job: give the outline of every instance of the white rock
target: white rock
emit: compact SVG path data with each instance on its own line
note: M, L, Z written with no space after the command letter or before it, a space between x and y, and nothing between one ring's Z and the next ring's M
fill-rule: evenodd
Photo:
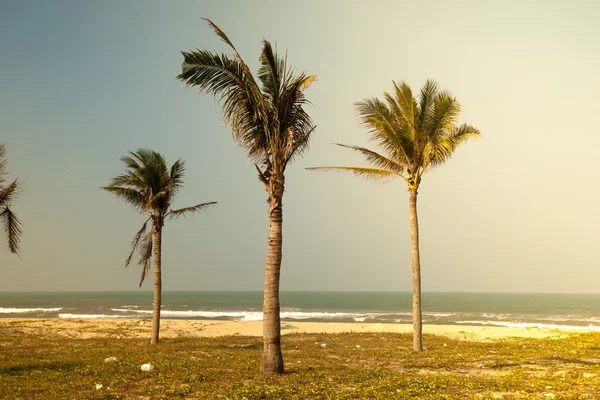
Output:
M555 396L555 394L551 393L545 393L544 396L550 398L554 398Z
M326 346L325 342L324 344L323 342L320 346L323 348L327 347Z
M115 357L109 357L104 360L105 363L116 362L117 360L117 358Z
M552 386L546 386L546 389L552 389Z
M142 365L141 368L142 371L150 371L154 370L154 366L151 364L147 363Z
M101 384L96 384L96 390L100 390L103 389L103 385Z
M356 345L356 348L361 348L361 345Z
M140 321L139 325L143 325L146 323L144 321Z

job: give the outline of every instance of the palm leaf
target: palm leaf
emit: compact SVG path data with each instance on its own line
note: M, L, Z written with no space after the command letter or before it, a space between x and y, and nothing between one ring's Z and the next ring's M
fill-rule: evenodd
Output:
M137 190L130 188L120 187L106 186L100 188L104 190L112 193L126 202L135 208L143 211L147 201L147 199L145 195Z
M165 215L165 217L169 217L169 219L177 218L181 216L185 217L189 214L193 214L202 210L212 205L217 204L217 202L209 202L182 208L176 210L172 210Z
M268 130L269 115L272 114L252 76L246 65L239 61L233 60L224 55L220 55L202 50L188 53L183 52L184 60L181 73L177 78L183 81L186 85L198 87L200 91L217 96L222 104L223 123L230 126L232 135L238 144L248 150L248 154L251 159L258 160L262 158L267 141L265 134Z
M407 167L406 165L402 165L378 153L368 149L362 147L335 143L335 145L351 149L360 153L365 157L367 163L377 168L391 171L400 175L402 175L402 173Z
M14 181L4 188L3 187L0 191L0 207L10 204L10 203L14 198L18 192L19 191L18 186L16 178Z
M434 149L431 161L432 166L436 166L442 164L451 157L458 146L470 139L476 139L480 137L480 131L472 126L467 124L463 124L457 127L454 127L439 141Z
M421 90L420 97L418 117L416 123L416 127L418 131L424 131L425 127L429 124L433 114L433 109L436 96L438 92L438 86L436 82L432 80L427 80Z
M151 263L153 246L153 241L152 236L153 232L151 229L144 237L143 235L141 246L139 250L140 258L138 264L141 269L141 277L139 285L141 287L144 280L147 274L151 267Z
M209 19L205 18L203 18L211 27L214 31L217 36L218 36L226 43L235 51L235 53L239 55L236 48L222 29L215 23Z
M0 143L0 183L1 183L5 182L8 178L7 167L7 157L5 144Z
M354 104L363 124L368 130L370 134L370 140L375 141L384 152L389 154L389 158L394 160L401 165L405 165L412 169L412 155L414 151L411 141L415 134L408 129L403 129L399 127L394 115L385 103L376 98L368 98Z
M170 185L172 188L172 195L175 195L179 189L183 186L183 178L185 174L185 163L182 159L178 159L172 164L169 175L170 179Z
M279 99L283 81L285 80L285 60L279 59L270 42L263 40L263 49L260 58L260 66L257 75L262 84L263 92L270 96L274 103Z
M148 218L143 225L141 229L137 232L132 241L131 246L131 251L127 259L126 260L125 264L127 267L130 263L134 253L142 236L145 232L147 225L147 224L150 219L151 218Z
M397 176L404 177L399 174L392 171L382 169L361 167L337 166L331 166L329 167L310 167L305 169L309 170L330 171L344 171L351 172L358 176L368 179L377 180L383 182L387 182L391 178Z
M18 253L20 246L20 240L22 233L22 224L13 212L6 206L0 214L0 219L2 219L3 227L5 233L8 239L8 243L11 253Z

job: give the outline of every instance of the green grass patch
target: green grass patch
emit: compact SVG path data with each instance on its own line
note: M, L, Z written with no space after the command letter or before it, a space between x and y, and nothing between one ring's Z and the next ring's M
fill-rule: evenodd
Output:
M466 398L495 399L563 399L600 398L600 334L571 334L562 338L532 339L513 338L491 342L461 341L438 336L424 335L425 350L419 354L411 350L411 335L372 333L316 334L292 334L282 337L286 372L283 376L264 376L259 373L261 338L235 336L216 338L187 338L163 339L158 346L150 346L147 339L77 339L20 333L7 324L0 322L0 399L351 399L462 399ZM155 366L155 371L143 372L139 366L148 362ZM116 357L118 361L104 362L108 357ZM96 390L96 384L103 384L103 389Z

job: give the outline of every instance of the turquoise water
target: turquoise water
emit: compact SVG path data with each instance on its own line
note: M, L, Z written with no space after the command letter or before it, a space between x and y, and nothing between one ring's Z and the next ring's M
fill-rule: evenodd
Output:
M501 293L423 293L423 321L428 324L475 325L568 328L577 327L582 330L600 330L600 294L523 294ZM0 293L0 318L152 318L152 293L143 291L122 292L22 292ZM382 323L411 323L412 293L399 292L281 292L282 320L289 321L375 322ZM162 318L229 320L262 320L262 292L206 292L177 291L163 293Z

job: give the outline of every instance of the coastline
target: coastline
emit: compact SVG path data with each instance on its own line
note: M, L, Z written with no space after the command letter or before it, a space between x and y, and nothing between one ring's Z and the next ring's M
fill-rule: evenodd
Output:
M151 321L146 319L102 318L94 319L40 319L14 318L12 319L0 319L0 331L8 330L44 336L60 336L80 339L95 338L140 338L151 337ZM161 338L194 337L218 337L235 335L240 336L262 336L262 321L230 321L163 319L161 323ZM463 340L486 341L515 337L530 338L564 337L577 330L565 330L534 328L525 328L455 325L423 325L423 333ZM347 322L284 322L281 329L282 335L297 333L318 334L361 333L412 333L412 324L402 324Z

